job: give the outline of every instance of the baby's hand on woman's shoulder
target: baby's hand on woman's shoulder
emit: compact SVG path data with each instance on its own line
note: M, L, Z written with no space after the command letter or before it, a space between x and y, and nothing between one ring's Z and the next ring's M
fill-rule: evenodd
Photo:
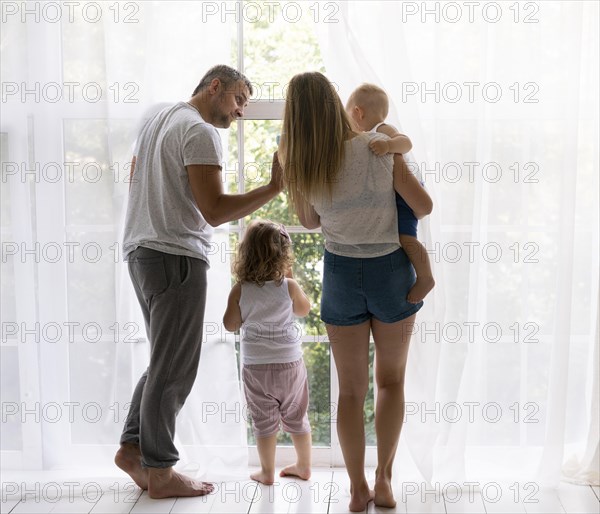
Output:
M378 156L384 155L389 153L389 145L388 140L380 139L376 139L369 142L369 148Z

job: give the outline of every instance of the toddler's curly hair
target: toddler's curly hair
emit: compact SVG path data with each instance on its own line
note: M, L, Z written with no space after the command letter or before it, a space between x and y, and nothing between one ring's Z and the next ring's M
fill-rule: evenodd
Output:
M248 226L246 233L239 246L237 254L233 264L233 273L238 282L250 282L262 286L267 281L273 280L279 282L283 280L293 261L292 246L290 237L283 226L267 220L253 220Z

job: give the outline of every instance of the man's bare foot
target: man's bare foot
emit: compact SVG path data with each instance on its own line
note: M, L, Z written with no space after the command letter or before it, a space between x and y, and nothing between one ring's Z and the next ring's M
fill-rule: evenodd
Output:
M425 297L433 288L435 285L435 280L430 276L428 277L417 277L416 282L410 290L407 296L408 301L415 304L421 302Z
M141 489L148 490L148 470L142 467L141 462L141 454L139 446L131 443L122 443L115 456L114 461L117 466L128 474Z
M374 504L379 507L392 508L396 507L396 501L394 498L392 489L391 484L389 480L384 478L376 480L374 487Z
M280 475L281 477L290 476L295 476L300 478L304 480L308 480L311 475L311 471L310 467L301 467L297 463L292 465L287 466L281 470Z
M274 474L273 472L269 473L266 472L261 469L261 470L254 473L250 475L251 479L259 482L266 485L272 485L274 482Z
M351 498L348 508L350 512L362 512L366 511L368 503L373 500L374 496L374 491L370 490L365 483L365 487L357 488L355 492L352 486L350 489L351 493Z
M196 480L176 472L171 468L148 468L148 494L150 498L156 499L174 497L189 497L206 495L211 493L214 488L213 484Z

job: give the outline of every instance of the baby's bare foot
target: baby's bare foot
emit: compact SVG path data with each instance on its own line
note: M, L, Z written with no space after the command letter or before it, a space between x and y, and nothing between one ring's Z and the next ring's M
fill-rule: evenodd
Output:
M280 477L291 476L295 476L300 478L304 480L308 480L311 475L311 471L310 467L302 467L297 464L290 465L282 469L280 473Z
M115 456L114 461L117 466L128 474L141 489L148 490L148 470L142 467L141 462L141 453L138 445L127 443L123 443L120 447Z
M409 291L407 298L409 302L415 304L421 302L425 297L433 288L435 284L433 277L417 277L416 281L412 288Z
M274 482L274 473L268 473L262 470L260 470L250 475L251 479L259 482L266 485L272 485Z

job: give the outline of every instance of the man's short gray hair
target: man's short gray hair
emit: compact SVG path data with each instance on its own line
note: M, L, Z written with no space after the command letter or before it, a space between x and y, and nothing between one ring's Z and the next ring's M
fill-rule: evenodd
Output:
M231 67L226 65L216 65L209 69L191 95L193 96L209 86L212 81L217 78L222 82L225 87L241 81L247 86L251 96L253 93L253 89L251 83L247 77L238 71Z

